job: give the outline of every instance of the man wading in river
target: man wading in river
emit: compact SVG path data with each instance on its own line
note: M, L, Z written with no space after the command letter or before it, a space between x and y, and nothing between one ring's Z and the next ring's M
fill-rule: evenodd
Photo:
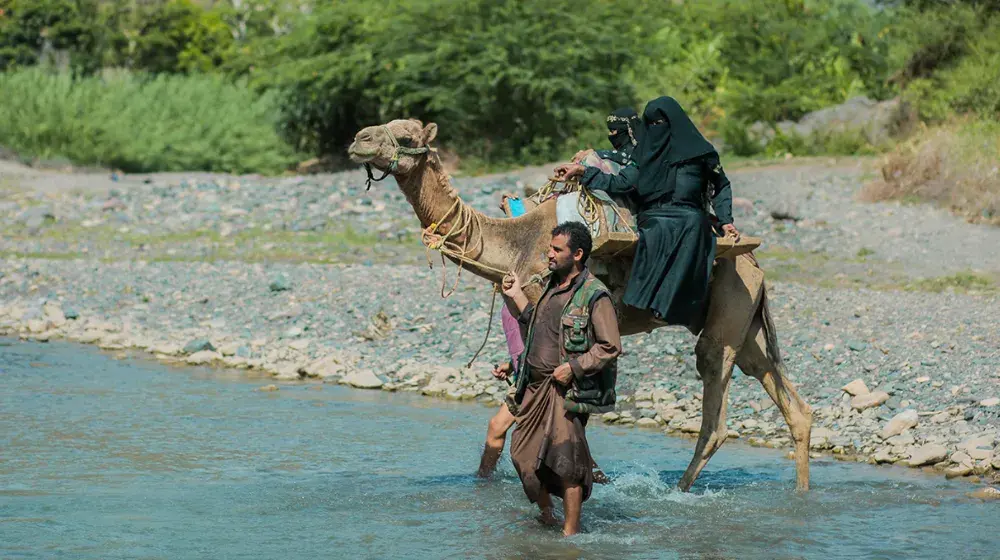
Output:
M516 381L517 390L514 397L516 428L512 435L511 456L527 497L540 507L542 523L553 525L558 523L553 513L551 494L564 500L564 536L579 533L582 502L589 498L593 484L592 461L584 429L590 414L612 410L615 398L614 388L621 345L616 313L607 288L584 267L593 243L586 225L568 221L554 228L548 253L550 280L536 306L530 304L515 276L509 276L503 280L503 293L514 301L520 314L520 321L527 324L528 334ZM497 377L506 378L510 369L498 367L493 372Z

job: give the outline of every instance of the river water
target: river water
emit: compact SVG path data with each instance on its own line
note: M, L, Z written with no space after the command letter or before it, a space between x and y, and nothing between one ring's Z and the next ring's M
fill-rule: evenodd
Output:
M210 369L177 369L139 360L116 360L84 346L0 341L0 558L774 558L995 558L999 556L998 505L967 498L968 486L907 470L814 460L812 492L796 495L792 463L779 452L729 444L718 453L690 495L672 489L690 457L694 442L645 431L591 425L589 432L594 455L614 481L598 487L583 509L584 534L568 539L538 525L506 455L497 478L486 483L473 477L490 409L471 403L449 403L406 394L361 391L320 384L285 385L277 392L254 391L270 380Z

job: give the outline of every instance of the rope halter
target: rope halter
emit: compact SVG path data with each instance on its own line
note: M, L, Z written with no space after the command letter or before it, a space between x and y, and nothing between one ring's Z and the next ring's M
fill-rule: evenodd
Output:
M375 180L371 165L368 161L363 164L366 170L367 175L366 186L366 191L370 190L373 181L379 182L385 179L388 175L397 171L399 159L400 155L423 155L436 150L428 146L422 146L416 148L401 146L386 124L378 127L383 130L393 145L393 152L388 167L384 170L383 175L379 178Z

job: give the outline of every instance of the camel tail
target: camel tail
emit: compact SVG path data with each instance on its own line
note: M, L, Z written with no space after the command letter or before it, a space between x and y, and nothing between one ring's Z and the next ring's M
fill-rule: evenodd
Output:
M768 358L780 374L784 374L784 366L777 338L777 331L774 325L769 306L766 287L766 283L762 288L761 307L760 306L766 338L766 353Z

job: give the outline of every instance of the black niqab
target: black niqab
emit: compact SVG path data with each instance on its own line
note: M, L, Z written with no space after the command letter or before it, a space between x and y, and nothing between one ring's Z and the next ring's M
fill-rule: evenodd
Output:
M644 199L654 199L653 194L669 186L668 175L670 168L702 156L716 153L715 148L702 135L675 99L664 96L647 103L642 116L643 125L637 148L634 155L640 171L637 187L638 194Z
M627 107L622 107L612 112L607 118L607 126L609 133L614 130L615 134L609 134L608 138L614 148L614 152L606 150L600 150L598 155L603 158L612 160L624 166L633 160L635 151L638 144L639 132L641 128L641 120L634 109Z

